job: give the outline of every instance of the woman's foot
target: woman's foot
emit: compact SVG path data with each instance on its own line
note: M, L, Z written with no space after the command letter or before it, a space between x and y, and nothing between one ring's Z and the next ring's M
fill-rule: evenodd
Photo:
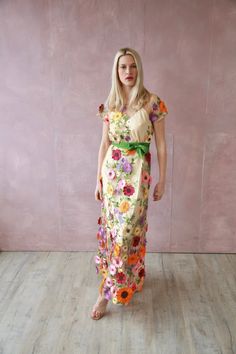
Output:
M99 293L99 296L94 306L91 314L91 318L97 320L103 317L105 313L106 308L108 301L108 300L101 295Z

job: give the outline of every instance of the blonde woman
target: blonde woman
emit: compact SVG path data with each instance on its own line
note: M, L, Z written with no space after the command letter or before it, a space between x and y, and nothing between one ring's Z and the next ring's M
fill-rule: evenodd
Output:
M98 320L103 317L109 300L114 304L121 305L128 305L135 293L142 290L145 274L146 233L148 228L147 218L148 198L152 178L150 174L151 170L151 156L149 148L153 133L155 137L159 167L159 180L155 183L153 193L153 200L157 201L162 198L165 187L167 156L166 149L164 118L168 112L165 104L156 93L151 93L143 86L143 71L140 56L133 48L122 48L115 55L112 73L112 86L105 104L100 104L97 115L103 120L103 130L101 143L98 156L98 162L97 183L95 191L95 199L101 201L101 214L98 219L98 230L97 234L98 248L95 258L96 272L103 276L99 289L99 295L91 314L91 318Z

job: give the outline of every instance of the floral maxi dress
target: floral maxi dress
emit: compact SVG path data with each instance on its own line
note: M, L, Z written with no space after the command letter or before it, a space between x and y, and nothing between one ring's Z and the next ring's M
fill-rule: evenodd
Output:
M113 145L125 142L150 143L154 132L153 121L163 119L168 112L165 104L157 95L153 95L150 104L150 114L144 107L130 117L121 111L109 111L102 103L99 107L99 115L105 123L109 125L109 138L112 142L105 154L101 169L102 196L101 207L101 213L98 219L98 230L97 234L98 248L95 258L96 273L102 275L102 280L98 291L115 304L127 305L135 292L142 290L145 274L146 233L148 228L147 218L148 198L151 181L151 152L141 153L139 148L126 148Z

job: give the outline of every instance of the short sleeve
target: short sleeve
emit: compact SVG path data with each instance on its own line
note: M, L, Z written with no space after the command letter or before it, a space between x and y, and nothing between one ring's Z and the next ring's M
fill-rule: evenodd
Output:
M154 94L152 97L150 102L151 106L151 111L149 115L149 119L153 122L157 120L159 121L165 117L168 113L168 110L166 105L164 101L160 99L160 97Z
M98 111L97 116L98 116L102 119L104 123L109 124L109 114L107 106L102 103L101 103L98 108Z

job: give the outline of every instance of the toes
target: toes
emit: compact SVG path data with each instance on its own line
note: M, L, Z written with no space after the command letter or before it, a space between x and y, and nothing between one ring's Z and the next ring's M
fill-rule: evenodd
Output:
M96 310L92 313L92 318L95 319L100 319L102 316L101 312Z

